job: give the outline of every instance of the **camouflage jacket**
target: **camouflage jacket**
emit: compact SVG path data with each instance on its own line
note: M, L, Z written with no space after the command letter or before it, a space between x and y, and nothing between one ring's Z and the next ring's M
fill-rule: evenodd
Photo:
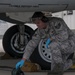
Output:
M69 28L66 24L61 18L57 18L53 17L54 18L51 18L49 22L47 24L47 28L45 29L37 29L37 30L32 37L32 38L28 43L25 49L25 51L23 57L23 58L28 59L29 59L30 56L35 49L36 47L39 43L41 39L49 38L53 39L52 40L49 46L50 50L51 50L52 56L51 69L53 69L54 65L58 63L62 63L64 67L62 68L65 70L72 66L72 59L68 59L70 55L74 52L75 46L75 35Z

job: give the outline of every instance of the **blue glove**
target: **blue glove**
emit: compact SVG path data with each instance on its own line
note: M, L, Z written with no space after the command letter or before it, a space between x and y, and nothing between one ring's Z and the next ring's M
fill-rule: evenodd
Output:
M51 42L50 38L48 38L46 42L46 48L48 48L48 46Z
M20 67L21 68L24 64L25 60L23 60L19 61L16 65L16 69L18 69Z

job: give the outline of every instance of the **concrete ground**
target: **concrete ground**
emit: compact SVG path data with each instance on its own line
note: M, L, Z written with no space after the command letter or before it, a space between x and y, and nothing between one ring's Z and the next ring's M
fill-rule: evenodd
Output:
M16 63L21 60L19 59L0 59L0 75L13 75L11 73L13 69L14 68L15 68ZM24 72L25 75L47 75L48 71L41 71L39 72ZM64 75L75 75L75 71L67 71L69 72L65 72ZM5 55L3 54L5 53L0 53L1 56ZM54 74L50 73L52 74L49 75L56 75Z
M0 59L0 71L0 75L13 75L11 73L13 69L14 67L15 69L15 64L21 59L12 59L10 56L10 59ZM39 72L24 72L25 75L47 75L48 71L41 71ZM2 40L0 40L0 58L3 56L4 56L5 52L4 52L1 42L2 44ZM65 72L64 75L75 75L75 71L71 72L73 71L67 71L69 72ZM51 74L49 75L53 75L55 74Z
M25 73L24 71L24 75L47 75L47 72L32 72L26 73L28 72ZM11 75L11 71L0 71L0 75ZM67 73L63 74L65 75L75 75L75 73L71 72ZM52 75L54 74L49 74Z

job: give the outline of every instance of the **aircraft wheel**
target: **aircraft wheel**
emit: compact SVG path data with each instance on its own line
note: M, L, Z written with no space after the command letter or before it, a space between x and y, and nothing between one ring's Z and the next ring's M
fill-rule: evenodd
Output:
M3 37L3 41L2 44L3 42L3 47L5 51L6 52L10 55L14 57L22 57L23 53L24 53L25 47L32 36L34 32L34 30L28 26L25 25L25 46L24 46L21 48L19 48L19 38L18 25L13 25L15 26L10 27L5 33Z
M52 57L51 50L46 48L46 44L45 46L47 39L42 39L37 47L32 54L30 58L31 61L40 65L42 70L50 70L51 69L50 66L51 68L51 63ZM69 55L67 59L67 60L71 59L72 60L74 56L74 53L73 53Z
M39 46L35 49L30 58L31 61L36 63L40 65L42 70L50 70L51 68L50 69L51 65L50 67L51 63L52 56L49 48L48 50L45 45L46 44L46 40L48 39L42 39L39 44Z

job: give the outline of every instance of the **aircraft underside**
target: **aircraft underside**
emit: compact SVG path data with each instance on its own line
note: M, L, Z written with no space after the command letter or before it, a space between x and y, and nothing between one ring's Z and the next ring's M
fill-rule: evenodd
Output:
M30 27L26 25L25 24L24 20L21 19L21 20L18 18L14 19L10 17L12 16L8 16L4 13L0 13L0 19L11 23L16 24L14 25L8 29L5 33L3 37L3 42L2 40L3 47L6 53L7 53L14 58L21 58L24 52L26 46L29 41L36 30L37 29L34 30ZM50 57L47 56L43 53L42 55L43 49L46 50L45 45L46 40L41 40L40 43L41 44L37 46L30 58L31 61L37 63L41 65L42 69L50 69L49 64L50 66L51 60L51 54ZM38 62L39 61L41 61L44 63L42 65L41 62ZM38 61L37 60L35 59L40 58L38 60ZM46 64L48 65L44 66L46 62ZM42 50L41 52L40 49L42 49ZM48 51L47 54L49 55ZM32 14L31 12L30 16ZM28 20L27 22L29 22ZM42 44L42 48L41 47ZM35 58L34 57L35 55Z
M46 15L50 17L51 16L51 12L56 12L66 10L74 10L75 8L75 0L0 0L0 19L11 23L15 24L15 25L9 28L5 33L3 37L3 47L5 51L13 57L16 58L21 58L24 52L26 46L29 41L36 30L34 30L29 26L23 24L30 22L31 22L30 19L33 13L33 12L38 11L42 11L46 13ZM46 39L42 40L41 40L39 44L36 48L32 55L31 54L30 60L33 62L35 62L39 64L40 66L41 64L42 69L50 69L49 65L51 64L51 54L50 54L47 52L45 51L49 51L45 48ZM38 61L37 59L38 57ZM46 52L43 52L44 51ZM44 63L41 63L42 62Z
M4 13L0 13L0 19L11 23L16 24L14 25L8 29L5 33L3 37L3 42L2 40L3 47L6 53L7 53L14 58L22 58L25 48L27 44L31 38L34 33L35 33L36 29L34 30L30 27L24 24L26 23L23 21L30 22L29 17L31 17L31 14L34 12L31 12L28 17L26 15L27 20L24 20L25 16L23 16L21 20L20 16L23 14L24 15L27 13L19 13L17 18L17 15L14 15L14 13L9 13L11 14L7 13L6 14ZM30 60L33 62L38 63L41 67L41 69L44 69L49 70L50 68L49 64L50 65L51 64L51 60L52 56L50 52L49 54L50 50L47 49L45 45L46 44L46 40L48 39L41 39L40 43L39 44L35 49L31 56L30 55ZM73 53L71 56L72 59L73 55ZM49 13L48 16L50 15Z

